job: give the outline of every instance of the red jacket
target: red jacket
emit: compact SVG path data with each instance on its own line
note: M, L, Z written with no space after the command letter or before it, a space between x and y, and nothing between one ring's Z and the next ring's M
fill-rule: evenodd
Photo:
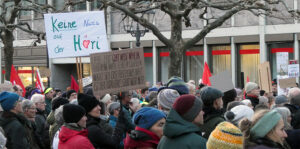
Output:
M157 135L150 131L146 129L136 126L135 131L137 135L135 135L136 137L134 138L130 135L127 132L126 138L124 140L124 149L132 149L147 148L151 148L156 149L160 140L160 139Z
M81 131L78 131L70 129L64 126L62 126L62 127L59 134L59 143L58 148L61 149L94 149L93 145L91 143L87 137L88 133L89 132L85 129Z

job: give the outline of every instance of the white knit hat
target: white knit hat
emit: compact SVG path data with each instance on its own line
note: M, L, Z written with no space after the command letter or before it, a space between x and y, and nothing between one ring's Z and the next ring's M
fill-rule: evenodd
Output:
M241 119L246 118L249 120L251 120L252 116L254 115L254 111L249 107L245 105L239 105L235 107L230 110L230 112L232 112L234 114L233 117L228 116L227 111L225 114L225 118L226 120L231 122L235 124L239 124L238 123Z
M110 94L106 94L101 100L102 102L106 104L108 102L112 99L111 98Z
M258 89L258 85L256 83L252 82L248 82L245 86L245 90L247 94L248 93L255 89Z

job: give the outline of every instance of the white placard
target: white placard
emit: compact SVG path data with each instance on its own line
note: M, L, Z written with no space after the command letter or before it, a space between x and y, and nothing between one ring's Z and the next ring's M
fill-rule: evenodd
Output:
M291 64L289 65L288 66L288 75L290 78L293 77L299 77L299 64Z
M86 77L82 79L82 81L83 87L84 87L91 84L92 82L92 76L88 76L90 77Z
M72 57L87 56L92 53L105 52L109 51L108 46L106 33L106 29L103 11L94 11L90 12L83 12L61 13L45 14L44 16L47 41L47 45L49 57L50 58Z
M288 52L279 52L277 53L276 54L277 70L277 75L283 76L288 75L288 67L289 61Z

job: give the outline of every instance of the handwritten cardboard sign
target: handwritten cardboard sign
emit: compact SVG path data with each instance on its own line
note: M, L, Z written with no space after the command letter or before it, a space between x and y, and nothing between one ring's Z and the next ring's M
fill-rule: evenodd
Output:
M106 28L104 16L104 11L92 11L90 12L83 12L61 13L53 13L44 15L46 35L47 39L47 46L49 57L50 58L72 57L87 56L92 53L105 52L109 51L106 33Z
M228 71L223 71L225 72L218 73L218 74L211 77L210 78L211 83L212 87L213 87L222 91L223 92L229 91L230 90L234 88L234 86L232 80L231 73Z
M294 87L298 86L296 84L296 78L288 78L286 79L279 79L279 82L280 88L285 88Z
M113 93L130 90L144 88L145 86L145 74L144 57L143 48L136 48L134 49L129 49L118 51L91 54L91 66L92 70L93 90L95 96L101 96L107 93Z
M0 84L0 93L4 91L9 91L9 92L13 91L13 87L12 84Z
M261 89L266 91L268 93L272 92L272 81L271 77L270 64L269 62L265 62L261 64L258 67L259 84L259 85Z

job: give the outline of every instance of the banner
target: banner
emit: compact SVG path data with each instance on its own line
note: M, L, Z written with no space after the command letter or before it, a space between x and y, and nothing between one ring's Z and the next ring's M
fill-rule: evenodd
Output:
M299 77L299 64L291 64L289 65L288 66L288 75L290 78L294 77L296 77L294 78Z
M93 88L93 92L95 96L101 96L107 93L114 93L118 92L131 90L145 88L145 74L144 57L143 48L136 48L134 49L130 49L103 53L91 54L91 64L92 72Z
M104 11L92 11L90 12L83 12L61 13L45 14L44 16L47 41L47 46L49 58L72 57L87 56L92 53L105 52L110 51L108 48L108 44L106 34L106 29L104 15Z
M276 54L277 71L277 80L284 79L285 79L289 78L288 73L288 69L289 61L288 52L279 52L277 53ZM279 80L277 85L278 95L287 95L289 88L284 88L280 87L280 83Z

